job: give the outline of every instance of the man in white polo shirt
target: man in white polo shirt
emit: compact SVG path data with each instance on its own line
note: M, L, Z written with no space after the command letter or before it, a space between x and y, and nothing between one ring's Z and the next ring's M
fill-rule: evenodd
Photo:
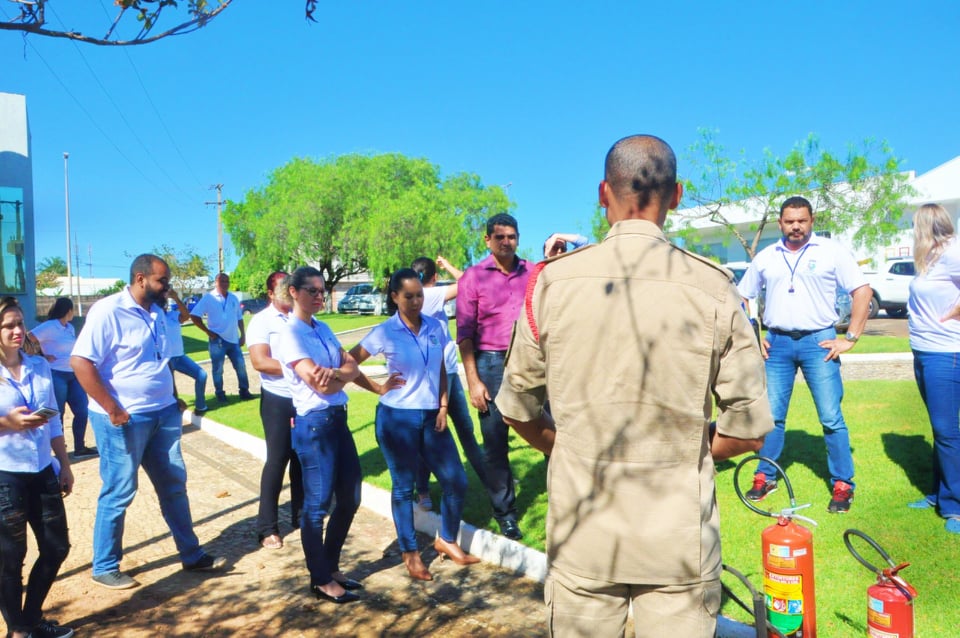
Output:
M839 356L854 347L866 324L871 289L850 251L835 241L813 233L814 216L811 203L803 197L789 197L781 206L779 220L782 239L756 255L738 285L739 292L745 299L754 299L765 288L763 321L769 331L760 343L765 361L768 395L774 419L774 430L766 436L760 455L777 461L784 448L786 418L797 370L801 370L812 395L823 430L832 490L828 513L849 512L854 493L854 468L847 427L841 409L843 391ZM759 501L777 488L776 471L768 462L760 462L753 486L746 495L749 500ZM838 290L848 290L853 298L850 326L845 338L838 338L834 326L838 319L835 305Z
M122 553L122 535L126 510L137 492L139 466L143 466L157 493L162 513L169 527L185 570L218 570L225 566L227 560L206 555L195 534L186 491L186 471L180 445L181 417L173 392L173 379L168 363L170 353L164 307L169 286L169 267L157 255L143 254L134 259L130 272L130 284L122 291L101 300L91 307L71 356L71 365L80 383L90 398L90 419L100 453L100 472L103 485L99 495L94 529L93 580L99 585L113 589L124 589L136 586L137 582L119 570Z
M230 276L220 272L216 277L216 287L204 295L191 311L191 318L195 325L208 336L214 386L218 402L226 403L226 396L223 385L224 358L229 358L237 376L239 389L239 395L242 400L248 400L254 398L249 391L249 383L243 355L241 349L245 342L244 326L239 299L229 291ZM202 318L206 314L206 325Z

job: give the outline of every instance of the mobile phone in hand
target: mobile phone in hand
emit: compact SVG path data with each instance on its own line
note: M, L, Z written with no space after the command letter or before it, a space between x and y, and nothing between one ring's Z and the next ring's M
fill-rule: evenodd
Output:
M33 412L30 416L40 416L47 419L51 418L59 414L59 411L55 409L44 407L42 407Z

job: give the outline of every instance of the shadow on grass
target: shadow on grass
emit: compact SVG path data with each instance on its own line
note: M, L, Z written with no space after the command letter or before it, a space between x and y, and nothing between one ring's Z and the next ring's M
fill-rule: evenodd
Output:
M933 452L930 444L922 434L907 435L887 432L882 434L881 438L887 457L901 467L911 484L922 494L928 494L931 487L931 477L932 473L931 460Z
M804 431L787 429L784 447L779 463L784 470L789 476L789 469L794 463L806 466L814 475L822 479L830 489L830 474L827 463L827 453L822 435L814 435Z

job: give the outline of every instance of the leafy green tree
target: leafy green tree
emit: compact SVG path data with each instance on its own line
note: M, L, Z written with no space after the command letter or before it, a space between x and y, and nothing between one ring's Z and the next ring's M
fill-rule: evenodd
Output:
M183 293L193 289L195 280L199 278L209 278L212 273L211 265L213 261L213 256L200 256L192 246L177 248L164 244L151 249L151 253L161 257L167 263L170 270L170 283L178 292Z
M58 287L58 278L67 275L67 263L60 257L48 257L37 264L36 285L38 290Z
M442 179L438 167L421 158L409 158L399 154L365 155L352 154L316 161L299 157L272 172L265 186L249 191L241 201L227 201L222 220L241 259L233 276L238 288L260 294L267 275L274 270L289 270L306 263L320 269L329 288L346 277L367 272L378 282L419 256L442 254L452 262L465 265L483 252L482 230L489 215L509 210L509 201L501 187L484 187L477 175L458 174Z
M874 248L889 242L901 229L899 221L905 210L905 198L914 192L900 168L901 162L886 143L869 139L856 146L849 146L845 157L839 157L822 148L817 137L812 134L781 158L766 150L758 161L747 158L742 151L735 157L731 157L710 130L701 130L701 138L690 147L684 201L688 207L668 217L668 230L685 237L689 244L695 245L699 237L696 223L705 220L724 227L752 259L758 250L761 238L768 225L777 223L780 203L789 196L800 195L810 200L814 207L816 231L836 234L855 229L851 239L856 247ZM744 222L744 209L749 212Z
M116 280L112 286L98 290L94 295L101 297L107 296L123 290L127 284L127 282L121 279Z

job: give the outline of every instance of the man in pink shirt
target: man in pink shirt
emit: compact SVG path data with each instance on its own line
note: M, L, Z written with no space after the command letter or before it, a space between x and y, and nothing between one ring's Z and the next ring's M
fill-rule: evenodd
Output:
M457 339L468 384L471 404L478 410L483 440L487 487L494 513L504 536L517 541L523 537L517 522L513 476L508 459L508 428L493 400L499 390L503 375L506 352L509 346L513 325L522 311L526 287L531 271L531 263L516 256L519 236L516 219L507 214L497 214L487 221L485 241L491 254L467 270L458 282L457 311Z

